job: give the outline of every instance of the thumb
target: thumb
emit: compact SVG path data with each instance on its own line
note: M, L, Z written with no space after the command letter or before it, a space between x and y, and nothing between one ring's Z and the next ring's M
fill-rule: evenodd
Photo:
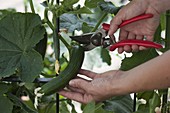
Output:
M108 34L110 36L114 35L112 34L116 32L119 27L119 26L122 22L122 20L120 16L116 16L111 20L110 24L110 28Z
M89 85L89 82L85 80L81 79L74 79L70 81L69 84L70 86L74 87L85 90L86 92Z

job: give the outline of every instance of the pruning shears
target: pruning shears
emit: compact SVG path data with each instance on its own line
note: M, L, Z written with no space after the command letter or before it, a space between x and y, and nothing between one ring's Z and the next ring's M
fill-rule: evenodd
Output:
M111 36L110 35L108 39L107 36L110 26L110 24L103 23L102 26L103 27L95 32L88 33L78 36L70 36L71 39L76 41L83 45L84 49L87 51L94 49L95 47L102 46L103 48L107 48L111 51L113 51L117 48L122 47L126 45L134 45L143 46L147 48L154 48L158 49L162 48L162 45L159 44L154 42L145 40L129 39L124 40L117 42L115 42L113 37ZM119 26L119 28L120 28L126 25L140 20L152 18L154 16L151 14L144 14L137 16L128 20L123 21Z

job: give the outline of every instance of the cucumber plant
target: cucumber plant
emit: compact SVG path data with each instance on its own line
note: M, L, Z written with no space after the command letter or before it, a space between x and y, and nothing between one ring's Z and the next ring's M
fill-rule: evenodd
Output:
M51 0L46 0L39 4L44 6L43 10L44 14L43 17L40 17L32 0L25 2L25 9L29 4L32 12L27 12L27 8L25 13L20 13L13 9L6 9L0 10L0 79L1 77L0 86L0 107L2 113L18 113L22 112L27 113L52 113L56 112L55 103L56 101L55 94L57 90L64 88L71 79L76 76L83 63L84 57L84 51L80 45L68 39L68 35L75 35L77 31L81 31L84 33L93 32L97 30L102 22L105 22L109 19L114 17L121 7L117 7L111 2L106 2L103 0L86 0L82 7L79 3L82 0L62 0L58 5L57 1ZM84 113L126 113L133 113L133 101L130 95L112 97L110 100L107 100L102 103L96 104L92 102L86 105L81 105L81 108ZM169 105L167 101L167 89L164 90L157 90L138 93L137 98L136 113L153 113L156 107L162 107L162 113L167 113ZM128 70L159 55L155 49L150 49L148 50L135 53L130 57L125 57L122 62L120 70ZM170 23L169 10L166 15L164 13L161 18L161 23L155 34L155 41L165 44L165 49L160 50L164 52L169 49L169 32L166 33L166 37L164 40L161 36L161 32L166 29L166 31L170 30ZM60 113L76 113L75 105L70 100L60 96ZM101 60L111 66L111 58L109 52L104 49L98 48L96 53L103 59ZM60 68L59 71L59 75L56 77L54 66L55 60L59 61ZM45 94L37 100L37 96L34 92L37 87L41 87L43 88L39 91ZM47 83L40 83L35 81L39 78L48 78L53 79ZM64 30L69 33L64 33L60 37L58 29ZM88 62L92 67L96 59L95 58ZM45 49L51 48L55 51L50 53ZM147 103L141 103L140 99L144 99ZM33 106L37 101L39 102L38 106ZM72 108L68 111L68 104ZM60 17L60 23L56 20ZM147 53L147 57L143 58ZM67 59L69 55L69 60Z

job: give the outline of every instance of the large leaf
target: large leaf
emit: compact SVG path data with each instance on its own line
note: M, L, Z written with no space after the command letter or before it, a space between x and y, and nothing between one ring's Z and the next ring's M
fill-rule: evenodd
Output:
M88 8L93 8L97 7L97 6L99 2L103 2L105 0L85 0L85 6L90 7Z
M100 2L99 5L102 11L104 11L108 13L114 14L118 14L117 13L120 9L122 7L117 7L111 2Z
M60 18L61 22L60 26L61 28L65 28L68 29L69 32L73 32L75 30L81 30L82 26L82 24L83 22L78 19L74 14L63 14Z
M125 71L133 68L151 59L157 56L158 56L158 54L155 49L149 49L147 50L142 51L135 53L133 53L132 57L127 58L123 59L121 66L121 68L120 69Z
M128 95L124 96L120 96L114 97L109 100L107 100L103 103L105 103L104 109L109 111L113 111L115 113L132 113L133 109L133 102L130 96L131 95Z
M16 14L11 14L7 16L0 20L0 77L4 77L9 76L14 73L15 73L15 70L18 70L20 75L21 79L26 82L32 82L38 75L41 71L43 67L42 62L42 56L32 48L42 39L45 32L45 30L43 26L41 26L41 20L39 16L35 14L28 14L30 13L25 14L19 13L14 13Z
M16 12L16 10L14 9L3 9L5 10L0 10L0 19L4 17L9 14Z

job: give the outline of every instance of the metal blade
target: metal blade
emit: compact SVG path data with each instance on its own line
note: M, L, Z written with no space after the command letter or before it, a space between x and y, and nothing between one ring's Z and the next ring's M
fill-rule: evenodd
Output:
M70 36L71 39L78 42L82 44L90 44L90 42L91 36L95 33L88 33L78 36Z

